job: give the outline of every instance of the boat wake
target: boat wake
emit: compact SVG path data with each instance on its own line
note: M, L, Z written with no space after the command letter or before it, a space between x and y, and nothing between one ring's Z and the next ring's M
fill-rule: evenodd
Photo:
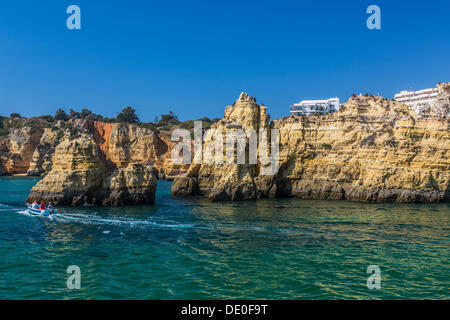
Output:
M6 204L0 203L0 211L3 211L8 210L12 207Z
M191 228L195 225L187 223L180 223L176 221L168 220L158 219L154 217L147 219L136 219L124 217L105 217L94 214L68 213L59 213L51 216L49 218L57 222L66 223L76 223L96 225L102 225L125 226L139 228L151 227L162 228L173 228L182 229ZM151 221L153 220L159 220L157 221Z
M20 214L31 217L38 217L61 223L78 223L88 225L102 225L125 226L139 228L153 227L156 228L168 228L185 229L194 227L194 224L190 223L182 223L178 221L171 220L158 217L149 217L146 219L136 219L128 217L111 217L98 215L97 213L82 213L78 212L64 213L58 213L47 216L37 216L29 213L28 210L21 208L16 208L0 203L0 211L13 209Z
M18 210L20 209L16 210L17 212L17 213L27 216L32 217L36 217L38 216L29 213L28 210Z

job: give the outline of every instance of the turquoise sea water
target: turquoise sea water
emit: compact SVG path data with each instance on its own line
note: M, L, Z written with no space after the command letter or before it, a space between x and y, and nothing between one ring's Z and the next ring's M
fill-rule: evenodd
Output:
M80 207L59 208L60 214L50 218L36 217L26 214L23 204L31 187L38 181L33 178L4 178L0 179L0 299L273 299L450 299L449 261L450 249L450 204L372 204L332 201L309 201L294 199L282 199L227 203L209 203L197 198L184 198L170 196L170 182L158 182L157 205L118 208ZM369 290L366 285L368 265L378 265L381 271L381 290ZM81 290L68 290L66 283L68 276L66 269L71 265L78 265L81 270Z

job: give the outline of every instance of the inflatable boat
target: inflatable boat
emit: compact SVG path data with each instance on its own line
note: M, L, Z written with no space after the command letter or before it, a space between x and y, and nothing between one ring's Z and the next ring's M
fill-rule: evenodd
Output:
M56 214L57 212L56 208L55 210L54 208L52 212L48 211L50 210L35 209L30 206L28 206L28 213L33 214L31 215L48 216L51 214Z

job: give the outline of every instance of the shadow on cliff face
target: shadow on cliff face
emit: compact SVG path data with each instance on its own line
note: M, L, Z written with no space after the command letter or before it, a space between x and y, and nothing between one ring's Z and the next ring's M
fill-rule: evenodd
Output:
M155 152L157 157L160 157L167 153L169 150L169 148L167 144L159 135L154 132L154 137Z
M86 127L93 135L95 141L98 146L100 159L104 162L107 168L110 172L114 171L117 167L115 163L108 158L105 152L105 147L107 143L108 137L110 136L112 128L112 124L108 123L102 123L94 121L86 121Z
M292 181L288 179L282 178L281 177L275 179L276 190L274 196L277 197L282 198L291 197L292 195Z

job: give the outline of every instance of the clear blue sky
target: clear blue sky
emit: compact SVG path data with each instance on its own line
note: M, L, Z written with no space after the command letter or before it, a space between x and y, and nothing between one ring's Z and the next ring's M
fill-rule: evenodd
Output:
M181 120L194 119L204 116L221 118L225 106L231 104L243 90L265 103L273 119L288 115L289 105L302 99L337 97L344 101L353 93L377 93L390 98L397 90L431 87L441 81L450 81L450 1L396 1L392 0L350 1L236 1L232 0L184 1L120 1L84 0L32 1L2 0L0 8L0 115L18 112L25 116L54 113L58 107L79 109L86 107L105 116L113 116L125 106L133 105L142 121L152 121L156 115L173 110ZM81 7L82 30L66 29L66 8L73 3ZM366 9L371 3L381 7L381 30L367 30L366 25Z

